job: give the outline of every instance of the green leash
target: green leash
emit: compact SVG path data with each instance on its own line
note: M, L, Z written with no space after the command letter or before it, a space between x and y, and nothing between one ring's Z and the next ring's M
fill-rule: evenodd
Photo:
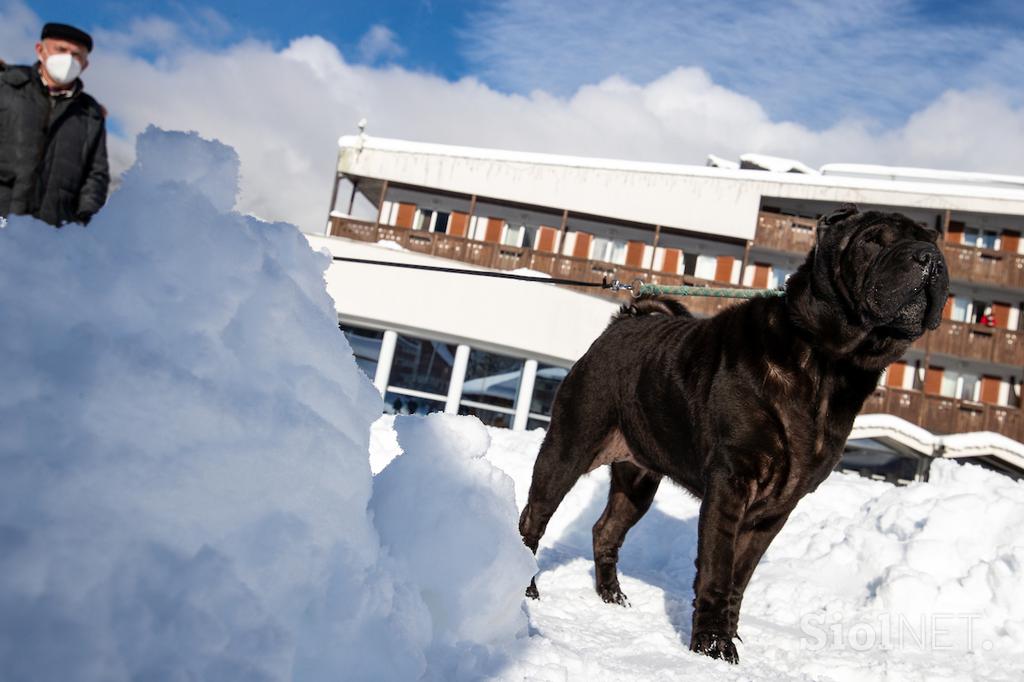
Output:
M640 283L636 289L636 282L630 287L636 297L646 294L657 294L677 296L692 296L726 298L748 299L762 297L778 297L785 296L785 291L781 289L748 289L709 287L688 285L670 286Z

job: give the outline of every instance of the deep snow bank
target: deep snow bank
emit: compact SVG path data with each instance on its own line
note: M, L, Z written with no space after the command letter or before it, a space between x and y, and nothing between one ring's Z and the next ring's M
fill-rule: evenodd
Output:
M238 183L238 158L230 148L190 135L149 130L139 138L137 163L91 226L56 229L16 216L0 234L0 526L0 668L4 679L414 679L439 662L429 659L439 632L479 645L457 614L438 625L400 551L396 561L383 549L367 508L374 490L367 455L370 423L381 414L381 399L358 368L341 333L322 280L328 258L313 253L294 226L262 223L230 212ZM440 487L511 507L510 485L476 478ZM404 499L383 495L373 503L380 518L398 518L407 508ZM479 609L514 628L519 606L510 618L502 611ZM493 518L476 527L470 517L464 532L496 531ZM473 579L487 580L494 566L480 561ZM444 503L422 490L420 509ZM419 542L445 529L424 527ZM404 485L398 472L390 477L396 491ZM457 474L455 463L435 475Z

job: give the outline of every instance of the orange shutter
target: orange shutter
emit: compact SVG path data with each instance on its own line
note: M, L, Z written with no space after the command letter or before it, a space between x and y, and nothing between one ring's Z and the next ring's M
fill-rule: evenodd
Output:
M924 387L924 392L929 395L939 395L941 390L941 385L944 371L942 367L929 366L926 371Z
M754 268L755 268L752 282L752 286L756 288L767 288L771 267L770 265L758 263L754 263Z
M680 249L666 248L664 252L663 262L660 270L667 273L678 273L679 269L680 253Z
M416 205L414 204L399 203L398 212L396 220L396 227L412 228L416 210Z
M643 259L645 248L645 243L638 241L629 241L627 244L626 265L630 267L641 268L643 267Z
M545 226L540 226L538 231L537 250L551 253L555 253L555 242L557 231L553 228Z
M947 242L955 244L963 244L964 223L957 221L950 221L946 237Z
M589 233L581 232L577 232L573 252L573 257L588 259L592 237Z
M734 258L726 256L718 256L717 261L715 275L715 281L722 282L731 282L732 273Z
M1001 244L1003 252L1018 253L1020 238L1020 233L1016 231L1007 230L1002 233Z
M995 327L1003 329L1007 329L1009 326L1009 313L1011 308L1010 304L998 302L993 302L992 308Z
M485 235L485 241L495 243L500 242L501 238L502 229L504 225L504 220L497 218L488 218Z
M903 387L904 377L907 366L906 362L896 362L889 366L887 373L886 384L889 387L900 389Z
M449 226L449 234L453 236L464 237L467 235L468 227L468 214L452 211Z
M954 295L949 295L943 309L942 316L942 320L951 320L953 311L954 303Z
M986 375L981 377L981 382L980 401L985 403L994 404L998 403L1000 385L1002 381L1000 377Z

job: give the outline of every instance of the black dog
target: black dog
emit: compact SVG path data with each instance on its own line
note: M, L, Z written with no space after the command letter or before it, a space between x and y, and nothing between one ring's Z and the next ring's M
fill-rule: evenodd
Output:
M649 508L663 475L701 498L690 650L737 663L734 639L743 592L759 560L799 500L823 481L838 463L855 417L887 365L901 357L912 341L939 325L949 286L944 259L936 244L938 233L897 214L861 212L849 204L819 222L816 246L787 284L785 298L759 298L727 309L710 319L696 319L676 301L650 297L625 306L564 379L555 399L550 426L536 461L528 501L519 521L524 543L534 552L552 514L580 476L603 464L612 465L608 505L592 531L597 590L604 602L626 604L617 577L618 552L626 533ZM539 597L534 580L526 595Z

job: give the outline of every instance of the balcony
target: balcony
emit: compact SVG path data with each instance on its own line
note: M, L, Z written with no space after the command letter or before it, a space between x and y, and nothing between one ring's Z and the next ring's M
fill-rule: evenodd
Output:
M330 234L360 241L373 242L387 240L395 242L407 250L499 270L513 270L523 268L547 274L553 277L598 283L605 277L626 282L639 278L648 283L672 286L679 285L735 286L727 283L713 282L683 275L662 273L645 269L539 251L530 248L511 246L437 233L383 225L332 216ZM709 316L739 301L732 299L693 297L684 301L687 308L695 314ZM573 287L580 292L600 295L622 301L629 298L628 292L614 292L584 287Z
M769 212L761 212L758 216L757 226L753 245L778 251L793 252L804 254L811 250L815 242L815 229L817 221L811 219Z
M1024 289L1024 256L1017 254L962 245L945 243L943 246L951 279L1019 289Z
M1024 413L1020 408L965 401L937 395L927 395L917 391L879 387L865 403L861 413L888 413L902 418L935 433L957 433L977 431L993 431L1019 441L1024 441Z
M957 244L942 243L951 279L1008 288L1024 289L1024 255ZM779 251L805 253L813 246L816 220L768 212L760 212L753 245Z
M914 344L914 348L926 352L936 353L1007 365L1024 365L1024 334L1014 331L948 320L944 320L939 328L918 339Z

